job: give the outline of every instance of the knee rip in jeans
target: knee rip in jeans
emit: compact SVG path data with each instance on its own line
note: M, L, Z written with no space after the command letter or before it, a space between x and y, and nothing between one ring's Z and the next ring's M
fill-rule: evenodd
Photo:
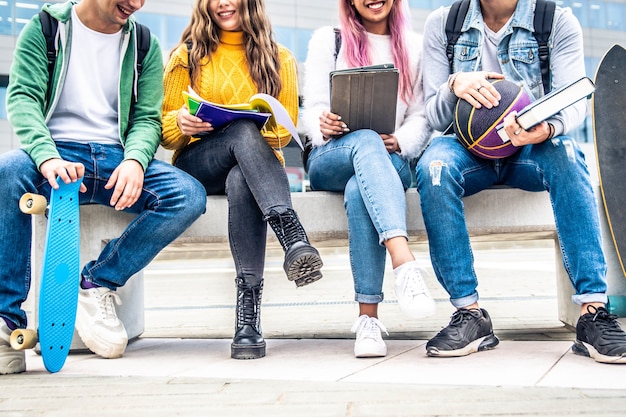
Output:
M561 143L564 147L568 158L571 162L576 162L576 154L574 145L571 139L561 140L558 138L553 138L552 140L552 144L556 147L558 147Z
M432 184L434 186L440 186L441 184L441 175L443 167L447 165L442 161L438 160L435 160L430 163L429 168L430 175Z

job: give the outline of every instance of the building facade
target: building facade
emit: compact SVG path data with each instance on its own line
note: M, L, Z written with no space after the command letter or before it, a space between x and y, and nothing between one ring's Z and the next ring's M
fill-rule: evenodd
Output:
M615 43L626 45L626 0L556 0L557 4L566 7L570 7L581 23L584 33L586 74L593 79L598 64L604 53ZM313 2L297 0L266 0L266 5L271 17L277 40L290 49L301 64L305 60L309 38L316 28L326 25L337 25L337 8L338 0L317 0ZM40 9L44 2L36 0L0 0L0 153L19 147L19 141L14 135L6 118L6 87L16 38L24 24ZM159 38L166 60L170 51L177 43L183 28L187 25L194 0L148 0L137 16L140 21L150 27L151 31ZM414 30L422 31L426 17L434 9L452 4L452 0L409 0ZM579 141L592 141L591 123L588 117L587 123L574 135ZM168 154L160 150L159 158L168 159ZM287 160L295 164L293 157L289 157L289 151Z

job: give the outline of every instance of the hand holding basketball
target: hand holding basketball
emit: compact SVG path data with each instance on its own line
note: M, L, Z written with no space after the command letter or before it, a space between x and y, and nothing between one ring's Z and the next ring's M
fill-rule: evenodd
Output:
M469 100L459 99L455 108L453 128L460 142L472 153L477 156L488 159L495 159L504 158L513 154L519 149L513 140L504 141L497 131L497 127L504 123L505 117L514 111L516 112L522 109L532 101L522 87L512 82L500 79L492 80L492 88L498 91L501 98L498 105L490 108L485 106L477 107L472 105ZM512 115L506 130L510 138L514 137L516 132L519 128ZM526 133L534 136L535 132L531 131Z

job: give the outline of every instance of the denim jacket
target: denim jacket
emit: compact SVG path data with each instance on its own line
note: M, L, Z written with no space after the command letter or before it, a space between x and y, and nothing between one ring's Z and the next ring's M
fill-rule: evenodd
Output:
M544 95L538 53L538 45L533 34L533 23L535 0L519 0L515 11L503 38L498 47L498 59L506 79L523 85L527 93L535 99ZM443 131L451 124L457 97L449 91L447 82L450 71L446 51L445 24L450 7L437 9L429 16L425 24L424 71L424 84L427 118L433 128ZM568 8L556 7L552 31L548 44L550 51L550 71L552 90L585 76L582 31L579 23ZM472 0L471 4L462 27L460 36L454 48L453 72L463 72L480 71L484 39L484 24L481 13L479 0ZM585 100L573 105L549 120L555 127L556 134L562 134L583 123L587 108Z

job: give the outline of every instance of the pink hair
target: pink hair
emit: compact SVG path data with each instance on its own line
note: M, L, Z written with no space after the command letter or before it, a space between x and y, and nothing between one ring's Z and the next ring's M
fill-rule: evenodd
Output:
M393 60L400 73L399 88L403 100L408 103L413 96L413 89L411 83L411 70L409 64L408 51L404 34L411 29L408 8L402 0L394 0L388 19L388 26L390 31ZM339 8L340 26L344 53L349 66L354 67L371 65L371 58L367 46L367 33L356 10L351 4L351 0L339 0Z

